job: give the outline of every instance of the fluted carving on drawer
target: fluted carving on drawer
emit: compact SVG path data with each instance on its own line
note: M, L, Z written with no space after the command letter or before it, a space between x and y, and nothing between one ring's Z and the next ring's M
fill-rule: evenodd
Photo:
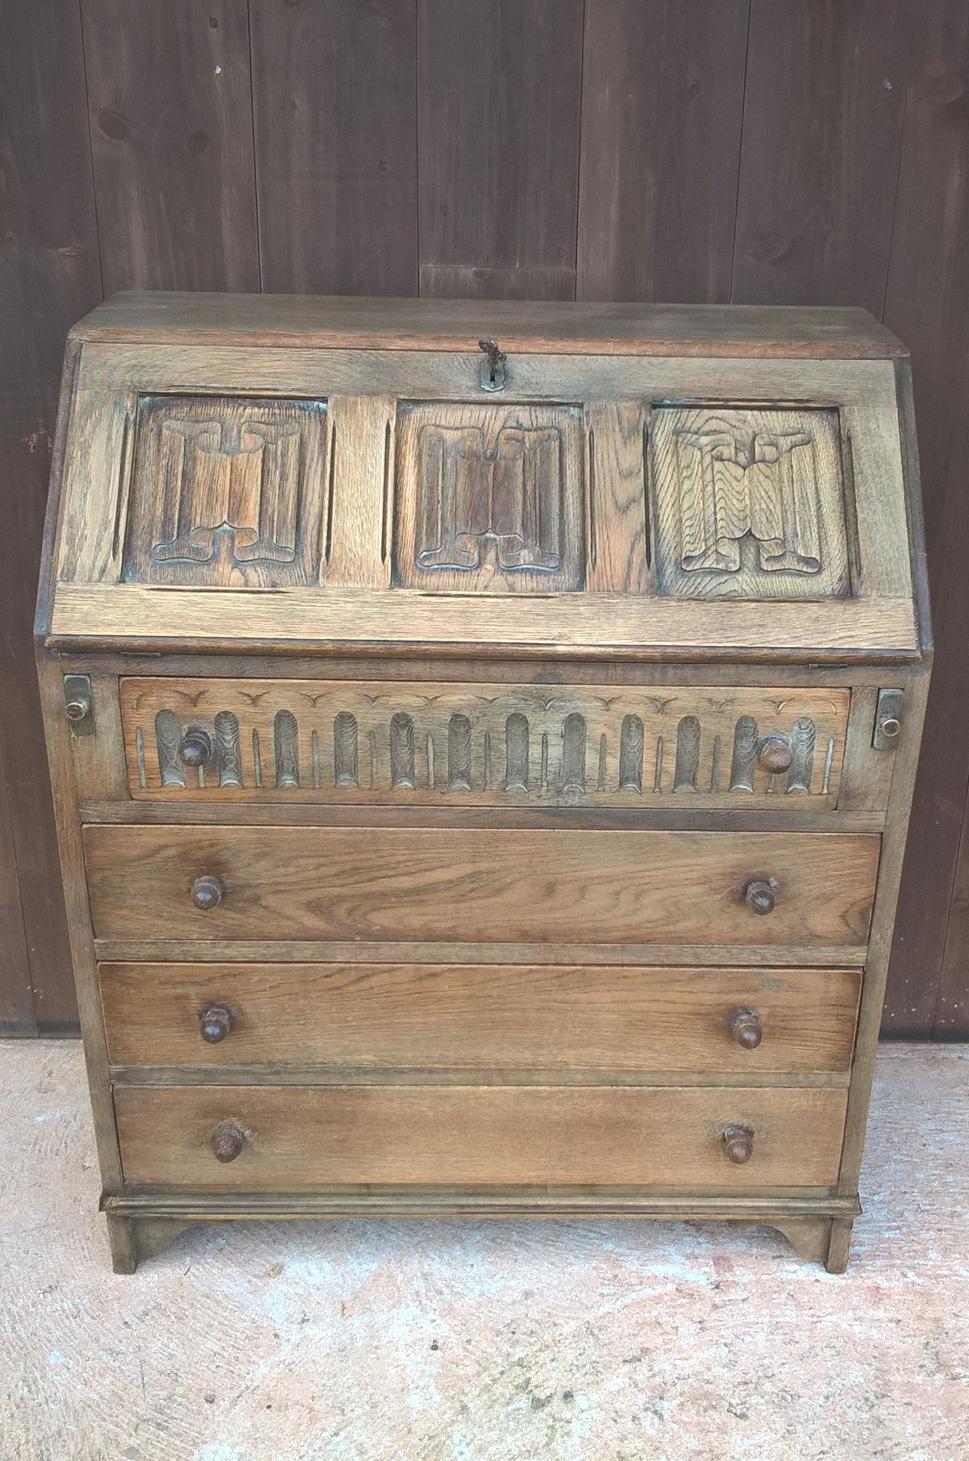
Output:
M810 791L813 769L816 735L814 722L809 718L800 716L794 725L791 738L792 756L787 788L789 792L806 794Z
M689 795L693 805L734 805L792 793L834 805L838 794L850 696L845 690L764 690L755 688L685 687L660 693L660 688L386 682L141 680L122 681L122 709L131 796L167 795L392 803L405 794L411 804L445 804L457 797L482 805L564 803L615 807L659 804L672 795ZM183 747L211 741L212 753L204 765L186 767Z
M160 710L155 717L154 725L160 775L162 786L184 788L186 784L185 768L178 755L178 749L181 736L181 724L179 716L173 710Z
M296 719L291 711L281 709L274 718L274 750L276 781L277 787L295 787L299 785L298 727Z
M730 791L753 791L756 766L756 757L758 730L757 722L753 717L743 716L736 723L733 740L733 755L731 768Z
M507 718L505 731L506 761L505 790L526 793L529 788L529 724L527 719L522 713L514 712Z
M358 730L356 718L348 712L342 711L334 718L333 729L333 748L334 780L336 786L359 786L358 753Z
M562 775L561 784L563 793L569 794L580 793L585 790L586 730L586 720L580 715L572 713L565 718L562 733Z
M448 730L448 786L451 791L470 791L472 770L471 749L472 730L470 721L466 715L455 713L450 718Z
M620 738L619 781L619 790L641 792L643 787L643 771L644 729L642 719L637 715L625 715L622 720Z
M214 719L219 781L221 787L241 788L243 785L239 725L237 716L229 711L219 711Z
M392 717L390 724L390 744L391 778L393 787L413 790L416 786L415 769L415 745L413 720L408 714L399 712Z
M678 726L673 791L696 791L700 748L700 725L696 715L688 715L681 719Z

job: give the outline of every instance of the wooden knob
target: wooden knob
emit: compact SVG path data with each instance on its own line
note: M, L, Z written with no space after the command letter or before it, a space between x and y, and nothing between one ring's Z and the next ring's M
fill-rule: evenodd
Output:
M752 1008L739 1007L728 1016L727 1027L739 1045L748 1050L754 1049L761 1043L763 1032L760 1014Z
M187 729L179 741L178 750L179 759L188 767L196 767L208 765L212 757L212 741L207 731L200 727L195 726Z
M209 911L220 904L225 893L225 886L216 875L206 874L196 878L192 884L191 895L195 907L202 911Z
M238 1158L247 1142L246 1132L235 1121L223 1121L216 1126L211 1136L211 1147L217 1160L225 1164Z
M790 768L792 761L792 746L788 736L778 733L765 736L759 743L757 757L760 766L767 771L774 774L786 772Z
M202 1038L208 1043L218 1043L225 1039L235 1026L235 1018L233 1012L228 1006L220 1005L209 1005L199 1015L199 1027Z
M775 906L777 893L781 890L775 879L754 879L746 885L744 892L744 900L748 908L753 912L760 915L766 915L772 912Z
M749 1127L732 1124L727 1126L722 1130L721 1139L726 1156L733 1163L742 1164L750 1160L753 1153L753 1145L754 1133Z

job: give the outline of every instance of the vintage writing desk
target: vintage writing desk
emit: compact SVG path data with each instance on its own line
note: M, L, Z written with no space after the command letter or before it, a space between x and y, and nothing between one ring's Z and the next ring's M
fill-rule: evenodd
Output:
M909 367L903 346L862 311L511 304L132 294L109 300L73 330L67 354L38 624L39 659L79 996L114 1264L125 1272L194 1220L360 1214L621 1215L732 1219L771 1224L834 1271L845 1266L929 667L929 636Z

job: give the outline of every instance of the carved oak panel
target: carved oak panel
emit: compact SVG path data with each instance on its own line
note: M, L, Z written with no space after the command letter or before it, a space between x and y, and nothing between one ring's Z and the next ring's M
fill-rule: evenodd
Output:
M652 415L652 511L657 583L661 592L695 598L809 599L844 596L851 592L845 518L845 491L837 413L829 410L759 410L717 407L658 407Z
M397 419L395 581L400 585L434 591L546 592L581 588L583 578L583 478L581 409L572 406L423 404L401 402Z
M668 804L673 797L695 806L770 806L787 797L810 798L814 806L835 807L840 783L850 698L848 690L626 687L129 678L121 681L121 704L130 791L135 799L174 795L241 801L281 800L419 805L573 805L630 807ZM208 745L203 764L187 764L180 748L188 737L193 750Z
M318 582L325 508L326 466L326 403L318 400L280 400L257 398L150 396L139 401L130 496L129 523L123 574L126 581L225 587L299 586Z

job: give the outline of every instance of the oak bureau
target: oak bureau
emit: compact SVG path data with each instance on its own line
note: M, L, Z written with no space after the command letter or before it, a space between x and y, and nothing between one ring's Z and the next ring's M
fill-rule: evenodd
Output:
M114 1267L128 1272L194 1221L340 1215L607 1215L730 1219L779 1228L802 1254L843 1270L856 1213L864 1128L929 671L930 643L909 364L904 347L863 311L129 294L114 297L75 327L68 342L37 627L39 664L81 1013Z

